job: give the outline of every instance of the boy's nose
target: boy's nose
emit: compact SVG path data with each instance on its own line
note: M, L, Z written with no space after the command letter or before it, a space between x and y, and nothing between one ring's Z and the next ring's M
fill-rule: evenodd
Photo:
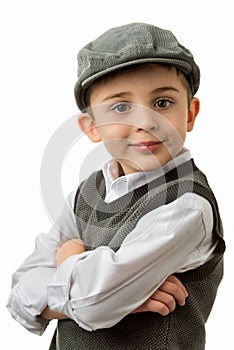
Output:
M158 113L151 109L138 106L140 107L137 108L137 112L134 119L135 119L135 125L138 130L139 131L143 130L148 131L156 131L159 127L159 122L160 116Z

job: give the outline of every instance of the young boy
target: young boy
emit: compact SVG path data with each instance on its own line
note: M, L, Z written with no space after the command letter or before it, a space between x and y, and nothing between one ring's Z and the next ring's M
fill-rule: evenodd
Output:
M32 332L42 334L51 318L60 319L50 348L55 349L135 349L139 350L162 349L199 350L205 348L205 323L211 310L222 275L223 254L225 249L222 231L222 225L216 201L204 175L196 166L184 144L187 132L192 131L199 108L199 100L194 96L199 86L200 74L191 52L180 44L171 32L143 23L134 23L111 29L81 50L78 55L78 79L75 89L75 98L82 113L79 117L79 126L93 142L103 141L112 159L80 185L74 197L68 196L72 212L67 207L48 235L38 235L35 250L13 276L13 287L8 303L8 307L14 318Z

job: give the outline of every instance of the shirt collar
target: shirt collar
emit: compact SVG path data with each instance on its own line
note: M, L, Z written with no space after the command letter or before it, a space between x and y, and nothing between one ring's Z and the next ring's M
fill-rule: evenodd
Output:
M119 167L117 162L113 159L109 160L103 165L102 169L105 181L106 189L106 198L110 197L112 200L117 198L125 194L130 191L135 189L151 181L156 179L161 176L183 163L191 159L190 151L184 148L183 148L179 154L163 166L163 167L149 171L143 172L138 172L118 177L119 175ZM116 178L112 175L116 171Z

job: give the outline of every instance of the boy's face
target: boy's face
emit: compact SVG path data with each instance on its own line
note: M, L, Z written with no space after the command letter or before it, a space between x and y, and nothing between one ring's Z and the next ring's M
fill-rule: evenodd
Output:
M199 99L193 98L189 107L187 92L181 77L182 73L177 73L176 69L155 65L149 69L142 69L131 72L124 72L110 80L97 85L90 94L90 109L92 117L87 113L80 115L79 124L81 128L93 142L103 141L108 151L121 165L125 175L140 171L148 171L162 166L179 153L183 146L187 132L192 130L196 116L199 110Z

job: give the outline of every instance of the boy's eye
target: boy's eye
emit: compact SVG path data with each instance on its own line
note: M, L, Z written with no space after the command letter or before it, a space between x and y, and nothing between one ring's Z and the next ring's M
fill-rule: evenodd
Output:
M174 102L170 100L165 98L161 98L161 99L155 101L154 105L156 108L163 109L167 108Z
M127 103L118 103L114 105L114 107L113 105L111 109L114 111L118 112L119 113L124 113L128 111L130 111L128 110L132 107Z

